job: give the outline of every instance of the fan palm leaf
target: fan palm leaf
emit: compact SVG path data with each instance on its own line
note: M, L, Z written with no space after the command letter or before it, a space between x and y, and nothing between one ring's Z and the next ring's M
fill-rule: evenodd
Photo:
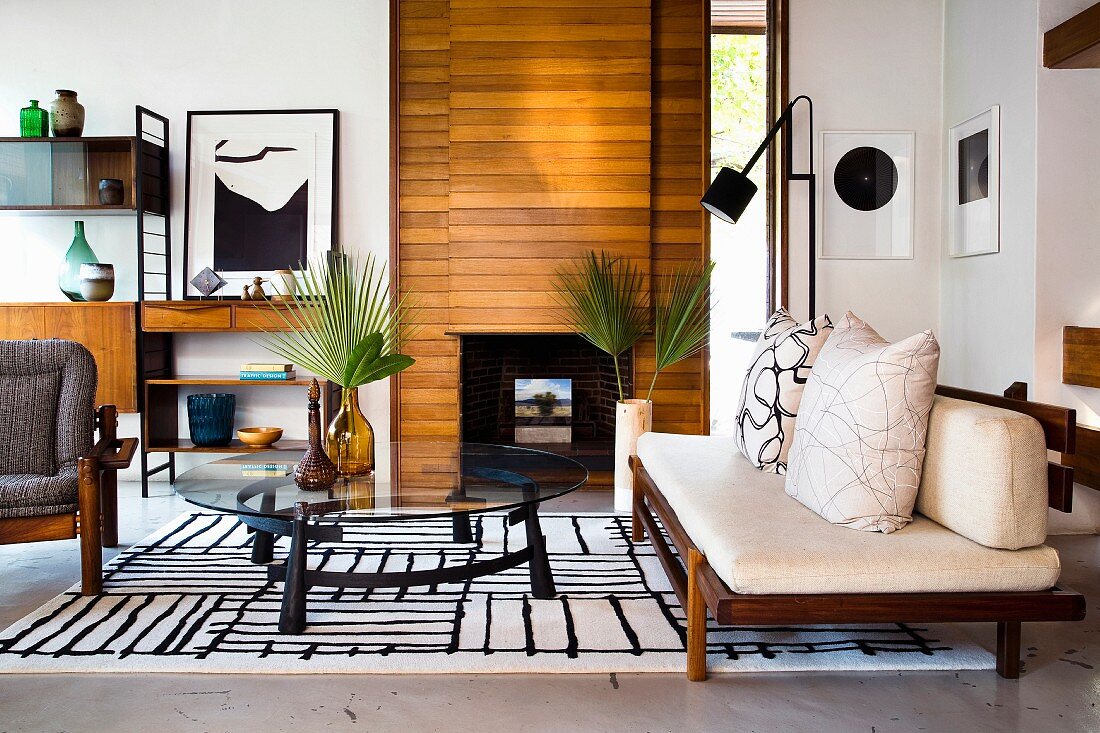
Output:
M646 400L651 398L657 378L662 371L682 360L699 353L709 342L711 305L709 298L709 289L714 263L709 261L703 267L693 266L676 270L667 280L667 284L657 301L654 332L655 352L655 369Z
M395 374L413 364L413 358L399 353L410 325L410 306L406 296L395 301L389 290L384 265L379 266L371 255L363 261L338 256L327 263L318 259L302 269L297 279L299 286L287 304L265 303L256 304L268 323L262 329L268 338L262 344L268 350L346 389L354 388Z
M593 251L582 261L571 268L564 268L558 271L554 284L557 299L564 312L564 320L567 325L595 346L613 357L620 400L625 400L618 357L633 346L649 329L649 308L644 275L636 265L602 252L598 255Z

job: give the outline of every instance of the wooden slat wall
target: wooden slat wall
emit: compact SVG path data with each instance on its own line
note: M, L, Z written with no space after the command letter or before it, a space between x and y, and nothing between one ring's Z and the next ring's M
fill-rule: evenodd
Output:
M708 260L706 216L699 203L709 174L709 43L706 25L707 2L703 0L653 0L652 218L651 222L653 286L659 293L669 274L677 268ZM705 354L682 362L665 371L658 380L654 396L654 431L699 434L709 430L709 403ZM652 341L645 341L635 349L635 382L642 398L651 381L654 362Z
M483 328L560 329L561 320L551 288L554 269L594 248L634 259L648 272L650 199L650 0L618 0L612 3L576 0L548 4L543 0L451 0L450 137L450 320L458 331Z
M424 328L408 349L419 362L396 380L395 435L403 439L454 439L459 430L458 339L445 332L504 331L562 331L549 287L554 269L594 248L631 258L647 272L667 273L675 264L704 257L705 223L698 201L705 185L704 94L705 45L705 0L600 0L399 0L398 232L395 267L401 292L414 292L422 308ZM659 382L656 429L701 433L706 425L703 360L696 358ZM639 378L652 368L652 345L642 345L637 354Z

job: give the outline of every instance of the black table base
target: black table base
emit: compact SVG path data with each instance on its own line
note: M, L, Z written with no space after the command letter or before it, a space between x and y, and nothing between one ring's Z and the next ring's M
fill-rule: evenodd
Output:
M255 531L251 560L259 565L272 562L275 535L291 537L290 551L285 562L268 565L268 579L285 583L278 628L281 633L301 633L306 628L307 592L310 587L366 588L429 586L462 581L497 573L528 563L533 597L541 599L552 598L556 592L535 502L509 512L508 523L513 526L524 521L528 547L492 559L436 569L400 572L362 573L309 570L307 566L307 544L310 540L342 541L343 533L340 527L330 524L309 524L309 503L295 504L295 517L289 521L241 514L239 519ZM453 539L457 542L473 542L469 513L454 513L453 518Z

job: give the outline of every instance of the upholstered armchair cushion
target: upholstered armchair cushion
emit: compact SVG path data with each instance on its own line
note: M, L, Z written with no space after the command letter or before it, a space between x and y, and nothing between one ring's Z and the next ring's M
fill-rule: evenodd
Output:
M18 374L0 373L0 475L23 474L50 476L57 472L56 450L58 401L61 378L60 370L43 365L42 371L28 371Z
M93 444L94 402L97 380L95 360L85 347L72 341L50 339L26 341L0 340L0 517L27 516L62 513L75 510L77 493L77 460L91 451Z
M54 476L47 476L23 474L9 475L0 475L0 518L29 517L72 513L77 511L78 503L78 492L77 469L75 465L63 468Z

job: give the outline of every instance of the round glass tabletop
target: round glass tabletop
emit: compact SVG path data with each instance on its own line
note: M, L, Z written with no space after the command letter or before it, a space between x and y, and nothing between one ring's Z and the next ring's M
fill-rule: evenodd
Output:
M366 476L341 478L327 491L302 491L295 485L292 473L302 452L273 450L234 456L210 462L180 474L173 487L176 493L190 503L215 511L282 519L293 518L295 503L308 502L310 515L318 516L338 514L340 521L372 522L478 513L535 504L571 492L585 483L589 474L582 465L567 457L523 447L464 443L405 442L389 444L388 468Z

